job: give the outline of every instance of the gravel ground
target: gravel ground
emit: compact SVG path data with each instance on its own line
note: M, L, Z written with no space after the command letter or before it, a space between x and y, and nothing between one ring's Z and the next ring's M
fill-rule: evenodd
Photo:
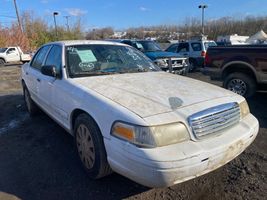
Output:
M208 174L197 178L168 188L152 189L147 188L129 180L115 173L105 178L95 181L90 180L83 171L74 150L73 138L54 122L46 114L40 113L36 118L30 118L26 111L23 100L22 92L19 84L20 66L9 66L0 68L0 180L0 200L5 199L90 199L140 199L144 200L165 199L206 199L210 200L219 199L266 199L267 185L267 110L267 93L259 93L249 101L249 105L253 114L257 117L260 123L260 131L254 143L243 153L238 157L226 165ZM211 81L200 73L192 73L190 77L209 82ZM212 82L214 84L220 85L220 82Z

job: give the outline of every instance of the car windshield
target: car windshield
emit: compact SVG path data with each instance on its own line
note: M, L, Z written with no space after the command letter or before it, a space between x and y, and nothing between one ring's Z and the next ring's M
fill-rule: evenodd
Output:
M102 75L106 75L120 73L135 73L139 72L160 71L160 68L153 64L153 62L137 50L131 47L126 46L110 45L76 45L72 46L66 46L66 55L68 72L70 77L93 76Z
M7 49L8 48L0 48L0 53L4 53Z
M158 45L156 42L150 41L139 41L135 43L137 44L136 45L138 49L142 49L145 52L151 52L158 51L162 51L162 50Z
M204 42L205 48L207 51L208 47L216 46L218 45L214 42L212 41L210 42Z

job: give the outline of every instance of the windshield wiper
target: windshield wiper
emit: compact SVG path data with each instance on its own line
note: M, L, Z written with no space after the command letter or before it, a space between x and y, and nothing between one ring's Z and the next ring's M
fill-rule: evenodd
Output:
M99 71L97 72L85 72L72 74L73 77L77 77L92 76L97 76L106 75L117 74L120 72L109 72Z

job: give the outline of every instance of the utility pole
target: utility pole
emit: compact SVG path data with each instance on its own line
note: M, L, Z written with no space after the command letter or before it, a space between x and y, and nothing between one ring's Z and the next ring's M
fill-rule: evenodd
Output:
M54 17L60 13L56 12L53 12L54 23L55 27L55 31L56 39L58 39L57 26L56 21L56 17Z
M17 17L18 24L21 31L23 34L23 31L20 19L17 6L16 1L17 0L13 0L16 13Z
M66 24L68 32L70 31L69 26L69 20L70 16L64 16L65 19L66 17Z
M198 8L202 9L202 35L204 35L204 12L205 8L208 8L208 6L204 4L203 5L199 5Z

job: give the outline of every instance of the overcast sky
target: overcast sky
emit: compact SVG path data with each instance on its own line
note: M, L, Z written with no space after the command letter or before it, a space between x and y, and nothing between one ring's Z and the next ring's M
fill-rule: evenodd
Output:
M63 16L70 16L70 24L76 17L81 17L84 27L89 28L110 26L116 29L122 29L130 27L170 24L184 24L186 17L201 17L201 10L197 7L204 2L208 7L205 12L206 20L211 20L226 16L242 18L250 15L259 16L267 15L267 0L208 0L204 1L194 0L17 0L18 7L21 14L24 11L34 11L36 15L43 16L49 23L53 23L52 13L55 11L59 12L60 14L57 18L59 24L65 24L66 20ZM0 0L0 23L7 26L13 20L15 20L15 12L13 2L13 0Z

